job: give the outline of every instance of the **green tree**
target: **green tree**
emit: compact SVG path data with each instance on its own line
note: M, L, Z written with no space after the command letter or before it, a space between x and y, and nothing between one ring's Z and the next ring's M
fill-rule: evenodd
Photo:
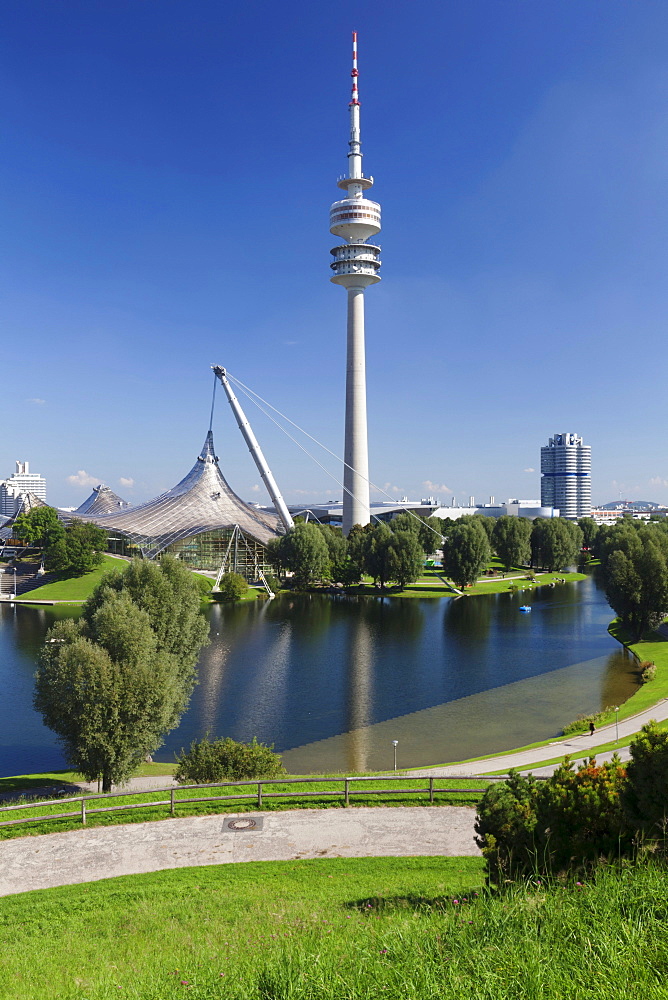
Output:
M385 522L377 522L366 536L364 551L364 569L382 589L393 578L395 553L391 546L393 532Z
M583 547L589 550L593 548L597 536L599 531L599 525L594 521L592 517L581 517L577 523L583 534Z
M485 532L490 543L493 544L493 535L496 519L492 517L477 513L473 515L465 515L465 517L478 524Z
M622 621L630 628L636 640L640 639L644 632L659 625L668 612L668 535L659 528L652 525L640 525L636 522L620 522L607 533L601 552L601 572L608 601Z
M577 563L582 546L582 530L574 523L562 518L543 519L537 518L533 523L531 535L531 557L532 565L539 564L550 571L561 570L572 564Z
M417 536L420 547L424 553L430 555L437 549L441 547L443 534L443 523L441 519L436 517L423 518L408 511L403 511L390 520L389 525L393 532L400 531L410 531Z
M398 530L393 532L391 538L388 543L391 555L389 572L391 580L396 580L402 588L420 578L423 569L425 556L420 544L419 534L415 532Z
M660 728L654 720L643 726L630 745L631 759L627 766L627 783L623 797L623 803L629 823L632 828L657 841L665 848L668 841L668 733Z
M178 755L175 776L178 783L185 784L194 783L198 784L231 781L241 781L245 779L277 777L286 773L281 761L281 756L273 751L273 747L258 742L255 738L249 743L237 742L228 737L221 739L210 741L207 734L202 740L191 743L190 750Z
M29 511L19 514L15 520L12 529L14 536L31 544L45 545L50 533L63 528L55 509L48 506L36 507Z
M67 561L66 569L73 575L81 575L91 571L102 562L102 554L107 544L107 534L105 530L87 522L75 521L65 530L65 545Z
M443 549L443 565L447 574L460 589L475 582L491 558L491 548L486 530L480 523L480 519L473 517L463 517L448 530Z
M279 570L290 570L293 574L296 586L303 587L331 578L331 571L328 544L319 526L309 522L299 523L270 547L268 553L271 563Z
M495 521L492 539L493 546L506 571L510 570L514 566L523 566L528 565L531 557L531 548L530 541L532 529L532 525L529 520L521 517L501 516Z
M347 553L347 542L342 533L342 528L330 525L317 524L317 527L324 539L328 550L330 572L328 577L337 582L347 584L351 577L351 569Z
M222 600L227 601L238 601L248 590L248 584L244 577L237 573L233 572L227 572L221 577L219 585L219 592Z
M200 649L207 642L208 626L200 611L199 590L193 577L183 565L168 557L159 565L136 561L123 573L106 576L85 605L80 620L59 622L47 634L36 679L34 704L63 746L68 763L90 780L102 779L105 792L115 783L125 781L146 756L161 746L164 734L175 727L188 703L196 677L195 665Z

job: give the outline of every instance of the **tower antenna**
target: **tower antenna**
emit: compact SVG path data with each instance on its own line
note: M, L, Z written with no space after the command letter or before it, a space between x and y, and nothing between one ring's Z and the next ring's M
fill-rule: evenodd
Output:
M330 250L333 257L331 281L346 288L348 301L344 467L343 532L346 536L355 524L366 525L370 520L364 321L364 293L367 286L379 281L380 247L366 241L378 234L381 228L381 209L379 204L364 197L364 192L373 186L373 178L364 176L362 166L358 80L357 32L352 32L352 86L349 106L350 130L348 161L348 176L339 178L337 185L347 193L344 198L333 203L330 209L330 232L347 242Z

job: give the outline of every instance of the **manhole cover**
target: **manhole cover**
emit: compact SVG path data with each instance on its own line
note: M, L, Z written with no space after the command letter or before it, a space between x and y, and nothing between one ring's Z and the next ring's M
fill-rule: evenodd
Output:
M259 817L255 818L251 817L241 817L225 820L223 828L235 832L241 832L256 831L262 829L263 822L263 818Z

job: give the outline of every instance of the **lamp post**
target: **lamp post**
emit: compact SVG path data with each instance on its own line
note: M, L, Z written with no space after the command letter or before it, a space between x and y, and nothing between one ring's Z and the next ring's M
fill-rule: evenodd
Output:
M12 598L15 599L17 595L16 586L16 568L14 565L13 570L13 591Z
M616 741L617 743L619 738L618 733L618 718L619 706L615 706L614 709L615 713L616 735Z
M394 740L392 741L394 753L394 770L396 773L397 767L397 750L398 740Z

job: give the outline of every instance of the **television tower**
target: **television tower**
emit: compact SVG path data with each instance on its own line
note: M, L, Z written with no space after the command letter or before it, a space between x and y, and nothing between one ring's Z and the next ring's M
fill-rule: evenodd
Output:
M373 178L363 176L360 134L360 105L358 93L357 33L353 32L352 75L352 94L349 106L350 113L349 168L347 177L341 177L336 184L346 192L346 197L333 203L330 210L330 232L347 242L330 250L333 257L331 281L347 289L347 346L343 518L343 532L346 536L354 524L366 525L370 522L364 324L364 294L366 287L379 281L380 247L365 241L381 232L381 209L379 204L364 197L364 192L373 186Z

